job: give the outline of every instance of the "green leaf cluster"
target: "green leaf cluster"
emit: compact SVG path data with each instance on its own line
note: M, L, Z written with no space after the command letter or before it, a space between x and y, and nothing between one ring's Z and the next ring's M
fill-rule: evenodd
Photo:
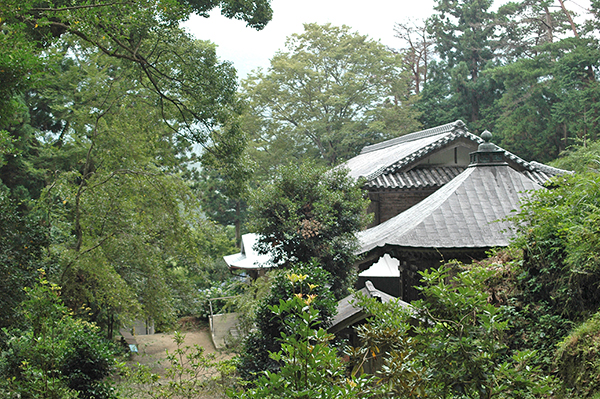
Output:
M23 329L4 329L7 339L0 358L0 391L7 395L18 395L23 398L88 398L107 399L115 397L112 386L104 380L115 368L115 349L113 345L100 336L99 329L94 325L73 317L73 313L60 301L60 287L48 282L43 273L37 285L27 290L27 298L23 303L21 309L27 328Z
M528 300L547 303L555 314L565 314L571 321L581 320L596 311L599 299L596 288L599 282L598 212L600 187L600 178L597 173L569 175L560 178L554 182L555 186L552 190L541 190L523 203L521 211L515 219L518 224L519 237L515 244L523 247L525 251L523 267L525 273L521 278L525 295Z
M269 352L269 358L281 365L278 371L266 370L255 382L255 387L235 396L243 398L340 398L371 397L369 386L370 380L365 377L347 377L344 364L337 354L337 349L330 344L334 337L323 328L323 317L314 305L322 300L310 284L307 292L302 291L304 281L309 279L309 275L295 274L288 274L287 278L295 287L295 296L279 298L279 304L269 305L268 309L284 328L278 340L281 349Z
M18 310L20 304L25 298L24 287L33 287L39 274L38 269L50 268L51 264L45 252L49 244L48 229L40 218L33 215L28 215L19 210L14 200L10 200L8 191L0 186L0 310L0 328L8 327L20 321Z
M415 112L411 112L408 87L410 78L400 72L401 59L381 44L355 32L346 26L336 27L331 25L305 24L303 33L290 36L286 43L287 51L278 52L271 60L271 66L267 72L259 71L249 76L243 84L245 95L248 99L249 109L245 125L250 134L251 151L250 155L265 172L267 177L277 166L295 159L318 159L321 164L333 166L357 154L363 146L413 131L418 125Z
M351 271L349 267L356 258L354 254L357 243L355 233L365 227L368 220L366 209L368 202L358 184L349 177L344 169L327 170L312 163L308 162L299 165L291 164L282 168L271 184L254 191L251 200L251 229L261 235L256 246L259 252L270 255L274 265L285 267L298 262L308 263L315 259L333 278L332 289L337 297L341 297L345 289L350 286Z
M531 364L536 356L535 351L514 351L509 348L506 334L509 322L504 315L507 306L496 306L488 301L487 282L496 271L479 267L464 268L459 264L450 263L422 273L422 287L423 299L412 303L410 309L403 309L393 301L386 304L377 303L371 299L362 299L359 303L374 316L357 330L363 346L351 350L356 364L361 367L367 363L377 366L376 376L381 385L375 388L384 397L493 398L525 398L544 397L552 392L552 380L542 376L540 369Z
M319 323L321 327L326 328L336 311L336 302L329 286L332 277L317 264L297 264L288 271L280 270L268 275L271 280L270 292L257 306L254 317L254 330L245 338L238 368L242 378L246 380L253 380L257 378L259 373L269 370L275 372L281 368L283 364L280 360L270 357L269 353L278 352L281 348L280 338L282 333L290 336L296 333L295 326L302 321L301 313L290 307L287 312L282 310L278 316L273 315L272 307L280 305L280 301L286 301L297 295L305 299L311 298L311 306L318 315L313 321Z

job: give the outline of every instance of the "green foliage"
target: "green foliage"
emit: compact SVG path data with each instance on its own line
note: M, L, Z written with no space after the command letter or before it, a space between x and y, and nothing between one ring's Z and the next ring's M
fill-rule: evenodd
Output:
M186 180L189 165L196 159L189 151L192 142L160 122L167 110L151 105L160 99L141 81L132 80L132 70L127 64L114 61L72 42L65 42L65 47L55 49L61 56L46 75L49 84L32 92L29 100L41 133L37 135L35 171L41 171L45 186L35 205L49 227L51 242L50 251L59 260L60 269L49 277L63 285L64 300L75 310L85 303L92 308L92 315L83 315L104 328L110 336L117 322L136 317L153 320L158 324L170 324L176 313L190 313L182 304L194 296L193 285L184 278L195 275L195 283L207 284L207 271L217 271L216 260L234 248L223 230L202 219L197 212L197 202ZM3 170L2 180L11 176L9 163ZM29 178L32 174L17 171L20 180ZM12 193L16 192L19 180L13 180ZM28 200L34 192L30 188Z
M580 140L598 139L598 95L600 87L595 77L595 72L600 64L598 53L598 43L595 39L575 38L568 38L560 41L539 46L534 57L522 59L494 70L495 79L503 81L507 89L498 103L503 112L497 126L502 145L516 152L525 158L546 161L554 159L569 146Z
M297 262L309 263L315 258L333 278L332 289L337 297L341 297L345 289L350 286L350 267L356 258L354 254L357 243L355 233L365 227L368 220L366 209L369 200L364 197L360 186L349 177L344 169L327 170L310 163L304 163L300 165L289 165L282 168L271 185L255 190L251 199L251 229L260 235L257 246L260 253L271 255L272 262L282 267L286 267Z
M8 197L8 191L0 185L0 310L0 328L7 327L19 321L18 307L25 298L24 287L32 287L37 279L39 269L51 265L45 253L49 244L48 231L40 219L32 215L25 215L17 209L16 203Z
M427 20L440 60L429 65L427 80L416 107L422 112L420 120L428 128L459 119L465 120L473 131L494 130L499 144L522 157L543 162L549 162L576 141L597 140L599 115L597 73L599 68L598 41L590 27L597 24L597 10L587 14L585 27L569 24L570 15L566 9L554 7L549 1L533 1L511 2L504 4L496 11L491 9L492 2L471 0L459 1L438 0L435 5L435 13Z
M346 347L346 352L349 356L352 367L352 375L368 371L375 375L377 384L373 390L381 397L417 397L426 395L426 383L430 377L428 368L420 360L415 351L416 343L412 329L411 318L413 314L412 308L406 308L399 305L395 300L385 303L360 296L355 305L363 308L365 312L371 315L366 323L356 326L355 330L361 345L357 347Z
M233 123L229 124L223 131L215 134L218 138L213 146L208 146L202 155L201 159L203 166L202 174L196 186L200 193L202 208L209 218L225 226L231 225L235 226L236 238L237 243L241 242L242 224L246 221L247 213L247 201L248 181L251 176L251 165L246 153L247 145L247 137L240 129L240 121L236 119Z
M114 357L115 351L112 344L100 337L98 328L92 324L74 318L69 310L63 304L60 298L60 288L50 283L42 276L37 285L27 291L27 299L23 304L22 312L28 327L26 330L3 330L8 337L5 348L0 358L0 370L1 380L0 391L10 392L24 398L69 398L73 397L102 399L114 397L112 386L103 381L114 368Z
M231 274L222 257L236 251L235 243L232 232L215 223L208 220L196 219L189 232L183 249L175 251L172 258L166 260L166 275L172 298L173 304L177 317L190 316L202 316L207 314L208 306L205 293L214 289L233 294L238 283L231 281ZM229 294L211 296L225 296Z
M422 273L424 284L421 289L426 299L414 303L416 317L425 322L415 330L428 366L431 371L430 387L442 398L455 395L473 398L489 398L493 397L516 398L525 398L531 395L547 393L550 387L535 382L535 369L530 369L526 366L533 356L534 352L522 352L508 353L506 342L503 336L508 327L508 322L501 317L503 309L489 303L484 283L494 271L473 268L465 271L460 271L453 275L451 265L446 265L437 269Z
M551 165L565 170L573 171L579 173L584 173L593 171L598 172L600 169L600 141L593 141L589 140L570 147L567 150L560 154L560 157L552 162Z
M496 14L490 10L492 2L488 0L475 1L471 0L458 1L438 0L434 8L436 12L428 19L428 26L434 38L436 50L440 54L441 61L439 65L432 65L433 79L429 79L423 91L423 95L418 108L423 111L423 117L430 127L446 123L452 120L461 119L467 121L475 132L493 128L483 119L502 89L502 85L493 80L485 71L495 65L498 26L496 22Z
M574 330L560 342L556 351L556 362L559 376L564 383L564 390L570 393L566 397L586 398L597 397L600 390L600 314L596 313L581 325Z
M194 244L194 230L198 229L197 202L188 186L189 166L198 159L192 151L193 143L212 147L218 160L242 152L245 142L236 122L237 108L235 71L229 63L218 60L214 44L194 39L178 27L193 11L205 15L217 5L227 17L245 20L251 26L260 30L272 16L269 1L183 1L167 0L156 3L141 0L132 3L61 1L44 4L8 1L0 4L0 39L3 51L0 57L0 179L19 203L19 211L32 210L43 216L50 235L50 252L60 266L49 277L63 286L63 298L74 310L85 304L92 309L80 315L98 322L110 336L118 322L139 316L165 325L172 321L175 312L185 313L182 298L191 296L191 285L180 278L208 263L216 271L214 257L205 262Z
M514 218L518 225L518 238L514 244L525 249L523 268L524 273L521 277L524 301L536 303L547 303L553 315L563 315L568 319L574 321L581 320L596 311L600 299L596 288L600 282L599 240L598 236L600 196L600 176L595 173L566 175L554 181L555 187L551 190L540 190L523 203L520 213Z
M226 397L222 393L225 389L230 387L235 381L233 375L235 368L231 360L217 361L215 353L205 353L204 348L197 345L192 346L184 345L185 335L175 331L173 339L178 347L171 353L167 352L166 363L164 375L160 375L153 372L150 366L138 364L131 367L123 366L120 370L122 374L122 381L119 386L119 392L127 397L161 399L193 399L207 395L213 398Z
M518 235L513 245L524 249L523 258L517 260L514 282L516 290L508 301L507 318L510 322L510 348L533 349L539 354L533 362L549 372L555 369L556 345L567 336L574 324L585 320L597 311L599 302L597 287L599 283L598 264L598 236L597 219L600 183L598 174L594 172L583 172L575 175L567 175L554 180L552 190L540 190L522 204L520 213L514 217ZM587 158L586 151L574 153L575 159ZM586 170L586 163L581 161L580 166Z
M225 304L226 308L232 309L236 312L238 317L236 327L240 337L232 337L227 342L228 347L237 352L241 352L246 338L255 328L255 315L265 299L270 294L271 286L271 280L268 274L267 276L262 276L254 280L248 280L243 283L236 286L237 294L234 298L229 299Z
M277 53L271 60L271 66L267 72L258 71L244 82L244 90L250 105L250 115L245 126L251 133L253 144L252 158L258 163L259 169L265 169L267 178L280 165L296 159L319 159L322 164L333 166L357 154L363 146L412 131L417 125L415 111L411 112L410 93L408 89L410 78L399 73L400 57L394 54L379 43L350 30L347 26L337 27L329 25L305 24L303 33L291 35L286 42L287 51ZM397 103L392 104L387 98L395 98Z
M280 337L281 349L276 352L270 352L269 357L282 365L277 372L267 371L259 376L254 387L239 395L235 394L230 397L253 398L342 398L369 397L369 379L362 377L346 377L345 365L337 355L337 350L329 344L334 337L321 327L322 319L317 309L313 306L320 298L310 289L307 293L296 288L295 295L279 300L279 304L267 306L272 313L285 328ZM287 276L292 285L299 286L309 276L292 274Z
M552 380L541 376L539 368L529 366L536 355L534 351L509 351L505 334L509 322L504 318L505 306L493 306L488 300L486 281L494 274L494 270L473 267L465 270L456 264L449 264L422 273L423 283L421 289L424 299L412 303L411 309L402 309L393 301L387 304L376 304L363 300L361 304L373 315L368 324L356 329L363 343L362 347L351 352L358 355L362 365L367 360L378 360L381 365L376 375L382 384L378 392L384 397L491 398L523 398L544 397L552 391ZM376 359L383 355L383 360Z
M90 3L83 1L72 3L61 1L42 6L32 1L19 2L13 1L4 1L0 8L0 25L3 29L2 39L12 51L6 54L6 60L12 60L12 64L1 63L0 66L13 68L2 68L3 77L2 81L8 89L14 88L19 81L27 73L19 72L27 66L32 52L48 46L64 35L75 36L114 58L126 59L139 65L142 72L155 79L155 89L159 90L161 77L161 68L151 62L151 57L160 55L152 52L157 49L144 47L141 43L150 38L162 37L168 41L169 32L193 12L208 16L208 11L220 6L222 14L229 18L245 20L252 28L262 29L272 17L272 12L269 2L265 0L248 1L174 0L166 0L156 3L141 0L127 3L117 3L106 1ZM171 62L179 62L174 57ZM201 80L207 76L198 76ZM181 72L187 73L182 67ZM187 107L182 101L181 106Z
M330 275L316 264L300 264L287 271L277 271L268 276L272 279L270 294L259 304L254 319L255 329L245 338L243 351L240 356L239 370L243 379L249 380L257 378L256 373L264 371L278 371L283 363L269 356L270 352L278 352L281 348L280 338L282 333L289 335L294 334L295 330L290 326L296 324L294 320L300 316L292 311L275 317L271 308L297 295L314 297L311 301L312 306L318 314L318 319L322 327L327 327L336 310L336 303L328 283L331 279Z
M568 334L574 323L566 315L554 314L554 309L545 303L524 302L522 297L518 296L510 300L504 317L509 323L509 329L506 334L509 347L513 350L535 350L536 356L532 358L530 364L539 368L544 372L550 374L555 370L555 356L557 343Z

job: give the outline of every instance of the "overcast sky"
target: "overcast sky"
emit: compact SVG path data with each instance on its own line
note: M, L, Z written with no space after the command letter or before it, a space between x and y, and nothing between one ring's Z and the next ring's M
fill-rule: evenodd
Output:
M192 16L185 26L197 39L210 40L218 45L217 53L222 60L231 60L238 71L238 76L243 78L251 71L259 67L268 68L270 59L277 50L283 49L286 37L294 33L303 33L303 23L315 22L320 24L329 23L338 26L345 24L361 34L366 35L391 47L399 47L399 39L394 38L394 23L404 21L408 18L417 20L427 18L433 11L433 0L339 0L272 0L273 19L261 32L247 27L243 21L229 20L221 16L219 10L214 10L208 19L196 16Z

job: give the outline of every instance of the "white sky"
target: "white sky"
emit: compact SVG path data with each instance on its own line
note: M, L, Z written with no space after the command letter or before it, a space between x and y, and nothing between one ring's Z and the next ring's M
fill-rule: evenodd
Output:
M217 54L223 60L232 61L240 78L244 78L247 74L258 67L268 68L270 60L277 50L284 49L285 40L290 34L303 32L303 24L315 22L320 24L329 23L338 26L345 24L361 34L366 35L391 47L399 47L400 41L394 37L394 23L403 22L408 18L415 19L426 19L433 11L434 0L324 0L272 0L273 20L261 31L246 27L244 21L230 20L221 16L219 10L213 10L209 19L194 15L184 26L198 39L209 40L218 45Z

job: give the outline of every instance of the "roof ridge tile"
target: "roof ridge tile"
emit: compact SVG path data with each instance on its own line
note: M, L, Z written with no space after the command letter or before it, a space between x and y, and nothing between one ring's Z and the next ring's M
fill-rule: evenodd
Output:
M365 147L362 150L360 154L364 154L386 148L396 145L440 134L461 130L466 130L466 125L460 120L443 125L408 134Z

